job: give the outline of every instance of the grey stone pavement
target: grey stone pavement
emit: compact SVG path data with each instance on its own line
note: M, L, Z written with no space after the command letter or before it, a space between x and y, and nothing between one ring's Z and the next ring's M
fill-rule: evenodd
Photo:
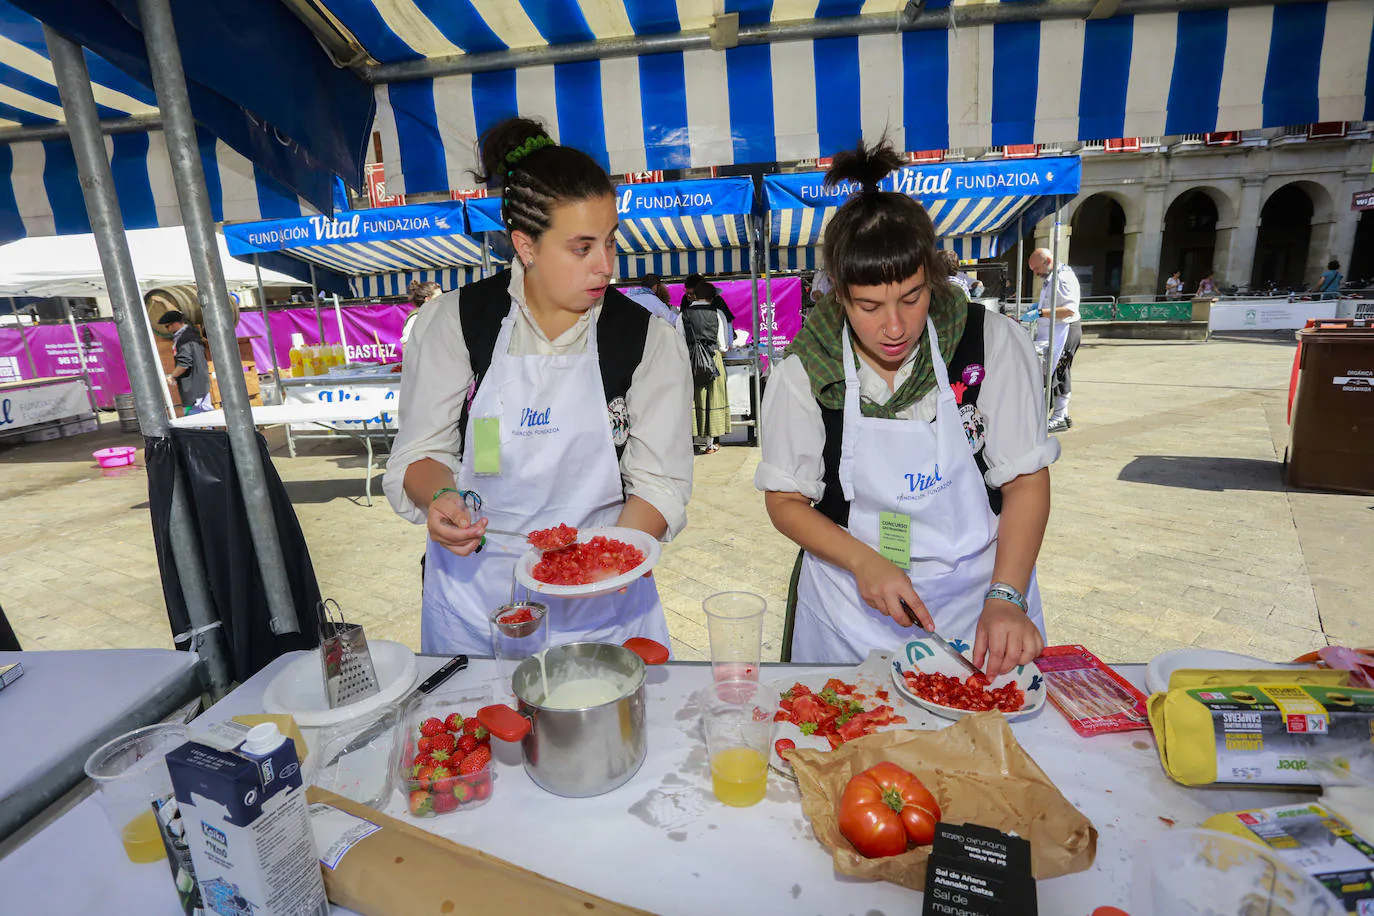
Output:
M1061 437L1065 454L1052 470L1054 508L1038 567L1051 643L1083 643L1111 662L1141 662L1164 650L1189 645L1238 651L1280 661L1329 642L1374 646L1374 614L1366 591L1374 541L1374 498L1287 490L1282 480L1287 380L1294 350L1292 340L1215 340L1205 343L1089 341L1078 354L1073 405L1074 428ZM99 433L47 443L0 447L0 600L26 649L171 646L150 533L145 474L141 468L101 473L89 456L97 448L138 439L121 433L110 414ZM380 496L371 508L360 505L364 457L351 443L320 443L293 459L280 450L274 460L292 495L323 590L372 636L419 646L421 529L396 518ZM786 585L796 550L769 523L752 479L758 450L740 446L697 458L689 528L668 547L656 572L678 658L705 658L709 649L700 601L715 591L745 588L768 598L765 658L777 658Z

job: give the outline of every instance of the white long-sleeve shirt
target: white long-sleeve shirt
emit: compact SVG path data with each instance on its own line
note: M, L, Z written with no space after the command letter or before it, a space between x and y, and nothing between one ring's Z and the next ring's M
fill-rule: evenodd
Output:
M396 513L418 525L426 522L426 512L415 505L404 490L404 474L411 463L428 457L450 468L456 476L461 464L459 420L474 375L459 316L460 288L427 302L413 330L411 343L404 352L402 381L398 410L399 429L383 480L383 488ZM636 495L654 507L667 521L666 541L686 526L686 506L691 496L693 465L691 437L692 379L685 343L681 335L662 319L651 316L643 355L625 398L630 423L629 438L619 462L627 496ZM509 351L513 355L558 355L585 352L589 332L593 334L602 306L598 304L555 340L549 340L525 305L523 268L514 260L509 291L518 308Z
M1056 308L1069 308L1073 311L1067 318L1042 317L1038 320L1036 329L1038 342L1048 342L1051 318L1054 320L1054 334L1056 341L1064 340L1068 325L1080 321L1080 286L1076 274L1068 264L1060 264L1054 270L1052 277L1058 289ZM1051 277L1046 277L1043 283L1039 304L1042 309L1051 308Z
M1016 322L1003 316L987 313L984 328L984 363L987 375L981 384L977 405L985 420L987 485L996 489L1020 475L1032 473L1053 463L1061 454L1058 440L1047 435L1043 383L1032 344ZM760 412L763 426L761 461L754 477L758 490L800 493L815 503L823 494L825 431L820 407L811 391L809 379L799 357L785 357L771 373ZM858 372L861 399L881 404L890 400L894 390L860 357ZM935 419L938 389L933 389L920 400L898 413L896 419L930 421ZM895 385L898 389L913 371L915 348L896 376Z

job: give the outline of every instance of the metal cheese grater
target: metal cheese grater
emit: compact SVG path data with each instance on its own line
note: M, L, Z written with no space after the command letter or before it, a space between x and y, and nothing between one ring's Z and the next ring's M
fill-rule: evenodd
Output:
M379 685L362 625L347 623L338 604L334 599L326 599L317 606L321 640L320 651L327 699L331 709L345 705L379 692Z

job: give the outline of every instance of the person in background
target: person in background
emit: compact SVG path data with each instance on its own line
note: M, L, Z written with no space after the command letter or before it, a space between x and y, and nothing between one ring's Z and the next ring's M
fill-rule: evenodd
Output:
M1055 366L1052 383L1053 406L1049 420L1049 432L1062 432L1072 427L1068 412L1071 390L1071 366L1081 339L1080 303L1080 287L1076 275L1068 264L1055 265L1049 249L1038 248L1029 257L1029 269L1043 280L1038 312L1037 335L1037 348L1043 351L1049 347L1051 324L1054 336L1054 353L1045 355L1049 365ZM1052 318L1050 312L1052 287L1057 287L1057 302Z
M1165 295L1167 300L1176 300L1182 297L1182 293L1183 283L1180 270L1175 270L1166 281L1165 288Z
M669 291L666 285L658 275L653 273L648 273L642 279L642 285L647 288L666 305L671 305Z
M1196 292L1197 297L1215 297L1219 295L1219 291L1214 278L1214 271L1208 271L1199 283Z
M1327 262L1327 269L1321 276L1315 291L1318 299L1337 299L1340 295L1339 291L1343 277L1340 271L1340 262L1334 259Z
M952 250L943 248L939 253L947 274L948 282L959 287L964 292L966 296L970 296L970 281L968 276L960 271L958 255Z
M159 324L168 329L173 335L175 366L167 378L168 382L176 384L185 415L200 413L213 409L210 391L210 382L206 347L198 329L192 324L186 323L184 316L180 311L170 310L159 319Z
M694 392L693 427L694 444L704 454L712 454L720 449L716 439L729 433L731 426L723 353L728 348L732 331L714 301L719 298L715 285L700 279L692 289L690 303L682 310L681 317L693 370Z
M414 307L405 320L400 340L403 347L408 341L413 331L414 326L420 315L420 311L423 305L443 292L439 284L432 281L416 281L410 282L407 292L409 300Z

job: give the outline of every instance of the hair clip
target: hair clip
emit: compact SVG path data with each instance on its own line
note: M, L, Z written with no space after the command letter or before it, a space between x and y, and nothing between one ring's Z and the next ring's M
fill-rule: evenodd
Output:
M506 154L503 160L513 169L520 161L536 150L556 145L552 139L546 135L540 134L527 139L520 145Z

